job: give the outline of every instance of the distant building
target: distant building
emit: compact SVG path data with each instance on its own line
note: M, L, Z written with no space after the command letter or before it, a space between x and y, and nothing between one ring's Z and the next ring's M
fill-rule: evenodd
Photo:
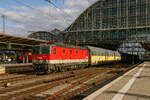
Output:
M55 29L50 32L54 34L57 35L58 35L62 32L56 28Z
M32 34L28 35L29 38L33 38L41 40L54 41L59 41L59 38L56 36L58 35L56 35L51 32L41 31L37 31L39 32L30 33Z

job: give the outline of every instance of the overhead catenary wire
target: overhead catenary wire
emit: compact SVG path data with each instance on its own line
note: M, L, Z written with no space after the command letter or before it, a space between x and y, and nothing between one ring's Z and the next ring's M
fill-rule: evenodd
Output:
M42 11L41 10L31 6L31 5L28 4L22 1L16 0L12 0L15 1L17 3L24 5L24 6L29 8L35 10L39 11L48 16L50 16L54 18L54 19L58 19L58 18L47 13ZM70 17L73 17L71 16L67 13L55 5L55 3L53 3L53 2L49 0L45 0L45 1L49 1L54 7L58 9L64 13L66 13L64 14ZM17 23L19 23L21 22L13 19L10 20ZM45 27L42 28L41 26L37 26L41 29L44 29L45 31ZM19 16L21 16L26 17L26 16L20 14ZM67 20L71 20L72 21L71 19L67 19ZM8 16L8 18L9 18L9 17ZM64 19L64 21L65 21L65 20ZM47 29L46 28L46 30L47 30Z
M56 6L51 0L43 0L46 1L51 4L56 8L58 9L67 15L67 16L72 18L73 17L58 7L57 8L57 4ZM68 20L70 20L69 18ZM72 20L71 19L71 21L72 21Z
M52 1L53 0L43 0L46 1L51 4L56 8L58 9L67 15L67 16L72 18L73 17L58 7L57 8L57 4L56 6ZM72 19L67 19L71 22L72 22ZM89 2L90 4L90 0L86 0ZM64 2L64 0L63 0L63 4ZM72 25L71 23L70 25Z
M54 4L56 3L54 3L50 0L44 0L50 3L57 8L59 8ZM63 2L64 5L64 0L62 0ZM56 0L55 0L56 2L58 1Z
M14 19L10 18L10 15L4 13L0 13L0 15L4 15L7 16L7 19L13 22L20 24L24 24L24 23ZM22 4L26 7L36 10L37 9L23 2L17 0L13 0L17 3ZM39 28L43 30L48 30L44 27L43 27L36 25L31 25L31 26ZM19 14L19 16L26 17L26 16Z
M53 20L60 20L58 17L54 16L51 15L51 14L41 11L41 10L31 6L31 5L28 4L24 2L17 0L12 0L15 1L17 3L24 5L24 6L34 10L40 11L41 13L46 14L49 18L49 16L53 18L55 19ZM66 19L63 17L64 20L62 21L66 22L66 20L71 21L73 20L71 19ZM61 9L56 6L53 2L53 7L55 5L55 8L57 7L57 9L61 10L62 11ZM64 12L66 16L67 15L71 17L72 16L68 15L69 14L63 11ZM64 27L62 25L59 26Z
M55 16L53 16L48 13L44 12L39 9L35 8L28 4L18 0L14 0L15 2L23 5L31 9L39 11L44 14L46 14L49 18L49 16L55 19L55 20L59 20L60 19ZM71 16L67 13L58 7L52 2L49 0L44 0L46 1L53 5L53 6L64 13L66 13L64 14L70 17L73 17ZM67 20L72 21L71 19L67 19ZM66 20L65 17L64 20Z
M36 9L31 6L21 1L15 0L14 1L20 4L22 4L27 7L32 9Z
M44 0L46 1L53 5L54 7L59 8L50 0Z
M28 8L35 10L37 10L43 13L49 17L50 15L49 14L44 12L39 9L33 7L21 1L17 0L12 0L15 1L17 3L21 4ZM13 22L21 24L25 24L17 20L10 18L10 15L6 14L7 15L7 19L11 20ZM44 27L39 26L35 25L31 25L34 27L41 28L39 29L48 30ZM26 17L28 17L20 14L19 14L19 16ZM50 17L52 17L56 19L56 17L52 16ZM0 14L3 15L1 12Z
M17 0L12 0L19 4L23 5L28 8L39 11L44 14L48 16L49 17L51 17L57 20L58 18L47 13L42 11L41 10L31 6L31 5L28 4L24 2Z

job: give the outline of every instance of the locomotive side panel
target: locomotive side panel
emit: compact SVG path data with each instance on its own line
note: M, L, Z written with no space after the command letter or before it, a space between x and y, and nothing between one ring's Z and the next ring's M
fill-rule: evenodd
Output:
M51 54L50 57L51 59L49 61L49 67L50 69L48 70L57 71L58 71L58 68L61 72L62 70L77 69L83 67L88 66L88 61L89 57L88 54L88 50L84 50L71 48L66 48L54 46L52 50L52 52L56 53L55 54Z
M88 63L88 58L89 58L88 54L88 50L82 50L78 49L66 48L54 46L53 48L52 46L52 54L50 55L50 59L48 60L50 60L49 64L62 64L66 63L66 64L81 63Z

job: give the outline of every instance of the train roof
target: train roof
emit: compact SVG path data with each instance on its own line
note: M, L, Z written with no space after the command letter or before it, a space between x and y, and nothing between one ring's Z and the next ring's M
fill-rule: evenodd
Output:
M90 50L92 54L107 53L106 52L110 54L114 54L115 52L115 55L119 55L121 54L117 51L115 51L107 49L101 48L90 46L87 47L90 49Z
M58 43L54 43L56 44L40 44L43 45L48 45L61 47L67 48L80 49L84 50L88 50L88 48L86 47L77 46L68 44Z
M86 46L91 50L98 51L102 51L115 52L119 52L117 51L111 50L102 48L90 46Z

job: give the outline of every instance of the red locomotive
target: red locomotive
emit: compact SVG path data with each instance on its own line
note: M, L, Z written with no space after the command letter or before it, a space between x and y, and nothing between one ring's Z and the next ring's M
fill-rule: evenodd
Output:
M87 48L78 47L76 46L72 46L56 44L42 44L44 45L39 45L34 47L32 54L32 61L34 65L34 70L39 73L47 73L59 71L74 69L81 68L87 66L88 66L89 62L89 52Z

